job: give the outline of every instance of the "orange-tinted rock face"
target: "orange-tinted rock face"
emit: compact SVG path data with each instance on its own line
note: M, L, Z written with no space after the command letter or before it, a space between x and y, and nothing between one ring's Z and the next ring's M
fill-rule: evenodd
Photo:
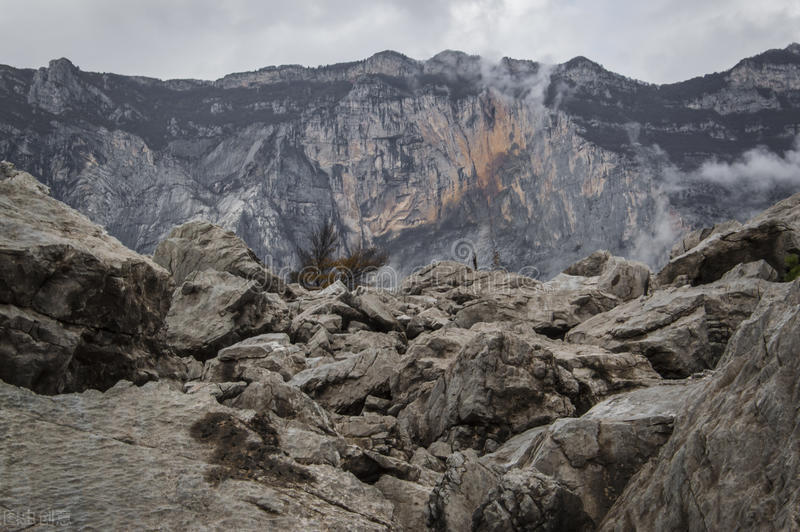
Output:
M272 67L211 82L188 80L166 81L87 73L60 59L37 71L0 67L0 134L0 156L42 177L56 196L89 216L129 246L147 253L175 226L192 219L206 219L235 231L276 270L293 263L295 247L307 230L324 217L333 216L349 244L378 244L390 248L392 263L404 273L431 260L451 258L454 242L468 240L481 265L489 264L496 254L508 269L531 267L548 277L576 259L599 248L652 262L664 256L682 226L698 226L729 218L743 218L791 193L791 186L775 187L760 195L740 194L734 186L679 181L708 158L730 160L759 144L779 153L790 148L800 125L799 51L793 46L745 60L730 71L673 85L653 86L615 74L582 57L554 67L507 59L495 64L456 52L444 52L424 62L383 51L364 61L310 69L296 66Z

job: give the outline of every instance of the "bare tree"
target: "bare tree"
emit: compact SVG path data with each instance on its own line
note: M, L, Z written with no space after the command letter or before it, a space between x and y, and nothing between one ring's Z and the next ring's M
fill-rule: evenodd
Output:
M339 243L339 236L335 224L331 218L327 218L321 222L307 234L307 243L305 247L298 246L297 251L300 260L301 268L312 267L320 269L330 265L334 260L334 255Z
M307 234L305 247L298 245L296 249L300 264L299 270L294 277L299 283L308 288L323 287L330 283L324 280L329 277L335 261L335 253L339 244L339 233L332 218L325 218Z
M323 221L308 233L305 247L297 246L297 253L300 260L300 270L293 275L294 280L311 289L322 288L340 279L352 289L362 283L368 274L377 270L388 262L388 253L375 247L364 247L360 246L347 255L337 257L336 253L340 240L339 234L332 219L328 218Z
M359 247L347 256L342 257L336 261L336 265L337 273L342 280L351 289L363 283L366 276L370 273L375 272L388 263L389 253L376 247Z

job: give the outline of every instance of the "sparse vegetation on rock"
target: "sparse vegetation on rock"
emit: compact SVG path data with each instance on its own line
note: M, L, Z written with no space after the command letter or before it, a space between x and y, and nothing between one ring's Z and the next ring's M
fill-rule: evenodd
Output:
M340 280L350 289L360 286L370 274L374 274L389 261L388 253L377 248L359 246L348 253L336 255L341 243L339 233L332 219L327 218L307 234L305 246L298 246L299 270L292 273L292 279L307 289L322 289Z

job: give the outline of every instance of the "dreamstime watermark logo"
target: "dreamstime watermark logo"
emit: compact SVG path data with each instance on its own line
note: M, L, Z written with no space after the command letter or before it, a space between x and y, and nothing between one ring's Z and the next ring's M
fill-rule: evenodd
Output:
M0 524L4 527L20 527L24 528L31 527L38 525L47 525L59 527L66 527L71 525L71 515L69 511L61 509L49 509L37 512L30 508L25 509L3 510L0 513Z
M508 292L520 288L547 289L540 280L541 272L535 261L513 272L496 263L496 257L481 257L475 242L464 237L451 242L445 261L433 259L430 263L413 268L406 277L393 267L388 265L354 271L340 265L329 268L307 266L298 271L289 266L276 267L273 256L265 256L264 267L256 269L246 278L257 283L260 290L279 292L287 284L296 282L313 289L321 289L340 281L349 289L361 286L392 292L400 289L404 278L426 277L426 285L433 287L453 287L471 288L475 291ZM545 256L544 252L532 251L529 255L532 259ZM475 267L493 261L492 267ZM452 268L452 262L461 263L460 267Z
M275 262L272 256L266 256L264 263L265 267L256 269L244 277L249 281L255 281L260 290L280 292L286 284L297 282L310 288L323 288L339 281L351 289L362 286L385 290L395 290L399 284L400 276L396 269L390 266L351 268L337 264L330 267L322 268L314 266L306 266L298 271L289 266L284 266L278 269L274 266Z
M473 242L467 239L458 239L451 244L450 251L451 256L455 261L464 262L476 260L477 262L477 255L475 246Z

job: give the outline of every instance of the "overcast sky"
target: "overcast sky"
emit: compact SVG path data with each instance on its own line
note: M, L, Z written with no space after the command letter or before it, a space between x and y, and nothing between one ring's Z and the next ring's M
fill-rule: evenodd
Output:
M85 70L168 78L185 77L215 79L227 73L257 69L266 65L296 63L312 66L359 59L390 48L423 60L447 48L499 58L505 56L558 63L582 54L621 74L652 82L672 82L730 67L742 58L800 41L800 0L500 0L344 0L325 2L317 0L0 0L0 18L3 32L0 63L21 67L40 67L53 58L66 57Z

